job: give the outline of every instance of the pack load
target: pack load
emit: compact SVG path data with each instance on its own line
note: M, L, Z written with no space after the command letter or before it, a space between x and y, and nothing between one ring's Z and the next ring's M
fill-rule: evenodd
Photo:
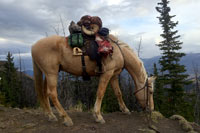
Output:
M102 27L102 23L101 18L98 17L98 16L94 16L84 15L77 24L72 21L70 24L69 28L70 36L68 36L68 43L73 49L73 55L82 55L82 61L83 69L83 73L86 73L85 69L84 56L87 55L88 55L91 60L96 60L97 64L98 68L99 66L99 71L96 73L102 73L102 66L101 59L102 57L106 57L109 55L111 56L113 52L113 48L108 38L109 33L109 29L104 27ZM85 75L87 74L82 74Z
M84 42L83 35L82 35L80 26L79 26L72 21L70 24L69 29L70 35L68 37L68 43L72 48L76 47L80 48L84 46Z
M84 40L82 34L83 33L73 33L72 35L71 33L69 37L68 35L68 43L72 48L77 47L81 48L82 47L84 46Z
M80 21L77 23L81 28L82 32L87 35L90 36L97 34L97 33L102 27L102 23L101 19L97 16L92 16L86 15L82 17L81 17Z
M95 40L98 45L98 50L97 50L100 55L103 56L111 55L113 53L113 49L110 43L107 38L108 38L109 33L109 29L104 27L102 27L102 23L101 19L97 16L92 16L86 15L82 17L81 18L76 25L73 21L70 24L69 28L70 34L68 41L68 43L72 48L77 47L81 48L86 45L86 42L87 44L89 39L89 43L90 41L92 46L95 43L91 42L93 40L94 42ZM92 49L90 48L89 48L90 50Z
M107 38L108 38L109 33L109 29L104 27L102 28L101 28L96 36L96 37L95 39L99 46L98 51L98 53L105 56L110 55L112 55L113 51L113 48Z

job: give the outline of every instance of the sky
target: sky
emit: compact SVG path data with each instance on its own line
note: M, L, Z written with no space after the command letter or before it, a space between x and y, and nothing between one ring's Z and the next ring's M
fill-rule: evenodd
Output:
M160 55L162 53L155 44L159 43L162 39L160 35L162 31L157 18L159 15L155 8L160 0L61 0L57 1L53 0L0 0L0 55L5 55L10 50L13 54L20 53L25 56L30 56L31 47L35 42L44 37L53 35L57 33L62 36L64 36L61 20L62 20L65 32L65 36L69 36L68 27L72 20L76 22L84 15L99 16L103 22L103 26L109 28L111 33L118 37L122 41L126 42L136 51L141 40L142 47L140 54L141 58L149 58ZM179 21L179 23L175 29L179 31L177 35L181 35L180 41L184 42L183 43L181 52L182 51L186 53L200 53L200 0L170 0L170 4L171 10L170 15L177 15L171 20L175 21Z

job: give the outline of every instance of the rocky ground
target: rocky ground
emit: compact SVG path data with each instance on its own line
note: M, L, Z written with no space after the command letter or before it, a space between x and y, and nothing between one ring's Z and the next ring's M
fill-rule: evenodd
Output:
M0 133L39 133L64 133L68 133L72 132L77 133L119 133L123 132L124 133L160 133L181 133L188 132L193 133L198 132L200 133L200 127L194 123L190 123L192 129L183 129L183 127L178 120L173 120L165 118L154 118L149 125L149 121L146 119L146 115L143 113L132 112L131 115L126 115L120 112L111 113L107 114L102 114L106 122L105 124L100 124L95 122L92 113L84 112L68 111L68 113L74 122L74 126L70 127L67 127L62 124L62 118L59 118L57 113L56 115L59 119L59 122L49 122L48 119L41 110L37 109L22 109L14 108L16 109L0 106Z

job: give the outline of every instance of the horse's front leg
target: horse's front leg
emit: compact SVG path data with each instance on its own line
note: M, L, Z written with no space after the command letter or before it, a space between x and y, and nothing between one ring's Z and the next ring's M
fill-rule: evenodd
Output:
M100 111L102 102L106 88L109 82L111 77L112 77L113 73L113 71L108 71L110 72L107 72L103 74L100 76L98 88L97 93L96 101L94 107L94 115L96 122L103 123L101 124L105 123L105 121L102 116Z
M126 114L131 114L129 110L126 106L123 100L121 91L119 85L118 75L116 75L112 77L110 81L112 89L113 89L118 101L119 107L120 105L120 110Z

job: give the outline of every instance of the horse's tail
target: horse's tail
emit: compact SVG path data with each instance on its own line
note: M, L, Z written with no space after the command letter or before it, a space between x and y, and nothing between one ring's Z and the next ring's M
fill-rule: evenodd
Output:
M33 63L34 77L35 88L39 102L40 102L40 107L41 105L44 109L45 104L44 99L45 98L44 95L44 87L43 74L41 70L34 60L33 58Z

